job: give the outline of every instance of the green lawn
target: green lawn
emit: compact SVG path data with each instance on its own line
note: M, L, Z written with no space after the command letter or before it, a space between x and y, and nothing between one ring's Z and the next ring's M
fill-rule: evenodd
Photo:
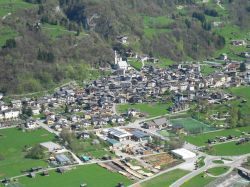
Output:
M216 164L223 164L225 162L222 160L213 160L212 162Z
M30 8L35 6L34 4L28 3L22 0L1 0L0 3L0 17L2 17L8 14L9 13L13 13L20 9L25 9Z
M179 118L170 120L170 121L173 126L178 125L182 125L185 130L186 131L192 134L194 133L201 132L208 132L216 129L207 125L190 117L187 118Z
M75 35L76 33L76 31L70 31L68 30L64 27L60 25L44 24L42 27L43 31L47 34L52 38L56 38L64 35ZM81 35L79 36L83 36L85 33L83 32L79 34Z
M240 145L236 145L236 142L227 142L229 143L225 143L212 146L211 150L207 151L207 153L211 155L228 156L240 155L250 153L250 142L241 144Z
M185 140L192 144L196 145L197 146L203 146L207 144L207 140L209 139L213 139L217 136L227 136L229 135L240 136L242 132L249 132L250 130L250 126L246 126L248 127L243 127L239 128L229 129L217 131L206 133L201 134L197 135L187 136L186 135Z
M131 59L129 59L128 62L132 67L139 71L140 71L143 66L142 62L137 60Z
M10 28L8 27L1 27L0 30L0 37L1 35L0 40L0 47L4 46L6 42L6 40L15 38L17 35L17 33Z
M234 94L234 95L242 97L249 101L250 101L250 87L246 87L243 86L239 87L234 87L229 90Z
M228 167L213 167L215 168L211 168L207 170L208 173L214 176L218 176L223 174L227 172L230 168Z
M58 186L63 187L79 187L81 183L82 184L87 184L87 186L94 187L116 187L119 182L124 182L125 186L132 184L132 181L131 181L122 175L118 173L113 173L95 164L91 165L81 166L62 174L58 174L56 171L51 171L49 172L49 176L45 177L40 175L37 175L35 179L32 179L28 177L23 177L19 179L19 183L25 187L54 187Z
M165 187L169 186L176 181L190 172L187 171L178 169L175 169L175 170L165 173L150 180L142 183L141 186L144 187Z
M48 132L42 129L30 132L22 132L22 131L15 128L10 128L12 129L6 129L0 130L0 154L2 158L3 156L3 160L0 160L0 179L5 177L8 176L13 176L21 174L22 169L23 170L30 169L31 167L40 166L47 166L46 162L42 160L36 160L28 159L24 158L25 154L23 150L25 146L30 147L36 144L43 142L50 141L54 139L54 136Z
M201 65L201 71L202 75L206 76L211 74L215 72L216 70L217 69L213 68L209 65Z
M205 186L214 180L215 178L207 176L203 173L200 174L194 177L188 181L187 181L180 187L203 187Z
M168 109L171 105L171 103L151 103L153 104L145 103L139 103L135 104L125 104L117 105L117 108L118 112L122 113L127 111L129 109L135 109L143 113L147 114L147 117L152 117L165 115L165 114L169 113Z

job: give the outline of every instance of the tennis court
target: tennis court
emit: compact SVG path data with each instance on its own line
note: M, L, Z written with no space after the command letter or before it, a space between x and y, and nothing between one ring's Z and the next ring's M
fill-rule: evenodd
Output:
M212 131L217 129L215 128L210 126L204 123L190 117L186 118L179 118L170 120L170 122L173 126L177 126L177 125L182 127L189 133L194 134L203 132L207 132Z

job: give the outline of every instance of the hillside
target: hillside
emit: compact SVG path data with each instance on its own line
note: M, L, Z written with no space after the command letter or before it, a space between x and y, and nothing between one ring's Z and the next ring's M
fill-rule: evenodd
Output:
M126 48L130 48L139 53L149 54L161 59L170 61L199 60L215 57L224 52L228 52L232 58L239 59L238 54L243 49L232 50L228 44L232 37L239 39L247 36L250 26L250 2L246 0L224 0L218 5L215 0L211 0L206 3L196 0L100 0L1 0L0 5L0 91L10 93L21 93L38 91L55 87L57 84L71 80L80 80L92 79L104 73L100 71L98 67L108 67L113 64L113 55L112 47L122 51ZM121 46L115 38L120 35L128 36L129 45ZM217 27L215 23L219 23Z

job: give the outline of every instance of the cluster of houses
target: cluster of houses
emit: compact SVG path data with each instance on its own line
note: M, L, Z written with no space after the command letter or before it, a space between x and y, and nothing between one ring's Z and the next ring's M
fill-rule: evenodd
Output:
M14 100L8 105L0 100L0 121L17 119L21 114L23 104L32 110L33 115L38 115L41 111L45 116L45 122L50 126L59 131L67 127L75 130L88 127L100 128L109 124L117 125L124 125L127 119L144 116L145 114L132 109L123 114L118 115L115 110L115 104L134 103L143 103L172 102L173 104L167 110L174 112L188 109L191 102L199 99L208 100L211 104L225 100L233 99L230 95L213 91L209 88L216 88L236 86L250 83L250 69L243 73L239 71L240 63L235 62L231 62L223 66L217 67L220 71L204 77L201 72L202 65L198 64L188 63L175 64L167 68L159 68L151 66L144 66L140 72L133 69L127 70L120 68L114 71L112 75L95 80L84 87L84 88L73 85L66 86L59 89L54 94L35 99L25 98L21 100ZM36 127L35 121L29 120L25 126L32 129ZM122 61L121 57L116 57L116 61ZM67 111L68 115L64 115Z

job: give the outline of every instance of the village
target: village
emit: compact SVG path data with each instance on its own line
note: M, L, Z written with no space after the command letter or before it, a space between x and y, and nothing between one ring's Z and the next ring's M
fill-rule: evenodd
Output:
M200 63L189 62L170 65L167 69L154 66L159 60L146 55L140 56L128 50L127 57L132 58L143 65L140 71L135 69L115 51L115 66L110 76L100 78L84 85L72 84L57 89L53 94L35 98L26 98L13 100L4 103L4 95L0 94L0 112L1 128L19 127L25 131L32 131L38 129L44 129L51 133L56 135L57 139L56 143L51 141L39 143L41 147L49 152L47 161L52 169L56 167L59 173L64 173L68 168L64 166L71 166L97 163L102 167L113 172L118 172L132 180L137 181L145 179L163 171L170 166L174 166L183 163L182 168L198 169L195 152L200 149L195 148L191 151L185 148L186 142L181 142L178 138L173 140L171 137L165 136L160 131L178 135L183 134L187 136L190 132L180 123L175 124L167 116L182 114L192 107L194 102L203 101L212 104L220 104L226 101L231 101L237 99L234 95L222 91L222 89L242 86L250 84L250 63L230 61L225 53L215 62L208 61ZM150 116L145 112L132 106L139 103L168 103L163 116ZM74 134L76 143L85 147L93 147L94 150L76 149L67 141L63 137L63 133ZM232 137L228 138L223 136L217 138L219 142L238 140L237 144L243 144L249 141L249 132L244 132L246 136ZM44 176L49 175L49 170L38 166L31 168L27 168L27 175L34 179L37 172L43 171ZM205 75L201 72L204 65L214 70L211 74ZM132 107L122 112L118 111L117 106L127 104ZM207 144L216 144L216 140L209 139ZM170 146L168 142L174 141L178 143ZM234 41L231 45L240 45ZM5 179L3 183L8 183L9 179ZM219 118L215 113L212 118ZM228 127L225 125L220 128Z

